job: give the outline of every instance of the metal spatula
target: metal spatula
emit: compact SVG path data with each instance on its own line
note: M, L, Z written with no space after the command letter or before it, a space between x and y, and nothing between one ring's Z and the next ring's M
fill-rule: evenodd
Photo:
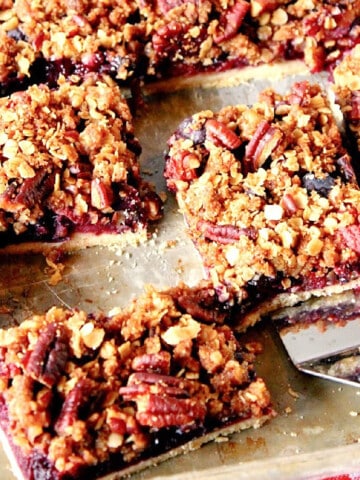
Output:
M341 294L312 299L297 306L283 309L276 312L272 315L272 319L283 343L293 363L299 370L316 376L359 387L360 383L360 292L347 291Z

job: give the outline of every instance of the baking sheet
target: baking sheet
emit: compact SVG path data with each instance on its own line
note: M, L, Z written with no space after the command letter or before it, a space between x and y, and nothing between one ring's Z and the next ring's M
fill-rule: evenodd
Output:
M292 367L272 326L264 323L257 326L246 334L263 342L265 349L258 361L258 371L265 379L271 392L274 406L279 415L259 430L248 430L232 436L228 441L214 442L197 451L173 459L133 476L134 480L161 478L176 480L244 478L295 479L318 478L341 473L360 472L360 389L344 386L301 374ZM145 283L150 283L162 288L182 281L194 286L204 275L198 254L186 236L184 223L172 196L168 194L164 219L155 227L149 242L136 248L130 247L121 251L116 248L94 248L75 253L63 260L62 280L57 283L52 270L43 257L19 258L1 258L0 293L0 327L18 323L32 313L40 312L55 304L67 307L78 307L87 311L101 310L107 312L115 307L127 304L129 299L141 292ZM200 89L157 95L147 99L147 108L136 120L136 132L143 146L142 163L143 174L157 185L158 191L166 191L163 176L163 153L166 147L166 141L182 119L201 109L217 110L225 105L239 103L252 103L260 90L272 84L268 81L254 81L237 87L216 89ZM4 452L0 451L0 480L14 480ZM290 83L304 77L276 80L273 86L280 91L286 90ZM313 79L327 87L326 75L320 75Z

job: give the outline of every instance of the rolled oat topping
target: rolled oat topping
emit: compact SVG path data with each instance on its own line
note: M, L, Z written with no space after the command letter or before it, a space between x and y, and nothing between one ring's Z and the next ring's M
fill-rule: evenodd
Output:
M46 79L51 82L57 78L58 74L75 74L84 75L90 72L107 73L119 79L125 79L132 76L137 65L139 53L143 50L142 45L146 27L139 15L139 9L136 1L94 1L52 0L48 2L21 0L8 1L1 3L0 12L0 33L9 39L6 45L2 43L3 55L7 58L17 49L17 54L11 63L0 61L3 71L2 81L6 84L6 74L9 79L15 74L19 80L29 76L31 82L37 83Z
M208 0L184 2L180 0L164 1L160 0L154 3L158 6L155 15L150 23L155 27L150 41L146 46L146 53L150 60L149 66L153 68L156 75L173 75L194 73L198 70L219 70L247 65L258 65L284 59L303 58L311 71L319 71L328 67L338 60L347 49L359 42L359 26L357 21L360 5L359 0L328 3L317 0L306 1L238 0L230 0L220 1Z
M229 106L219 112L203 111L185 120L170 139L165 171L168 186L176 195L180 208L187 220L189 233L204 260L205 265L214 284L234 289L244 300L244 288L256 296L272 295L280 291L319 288L336 283L342 283L358 277L360 247L357 239L360 231L359 219L360 191L356 183L349 156L342 143L342 139L326 97L319 86L304 82L294 84L289 94L282 96L269 89L260 94L259 102L250 107L245 105Z
M0 99L0 241L3 246L11 242L44 240L49 241L62 241L77 232L108 233L136 232L146 229L148 222L157 219L161 214L161 202L151 187L141 179L138 158L141 149L135 136L129 108L118 87L108 76L89 76L82 82L61 80L58 88L52 89L44 85L32 86L7 98Z
M217 322L211 309L218 309L216 295L212 289L205 285L193 290L183 285L163 292L150 288L127 307L108 316L54 307L44 314L35 315L16 327L0 331L0 386L2 426L13 444L28 460L29 470L24 472L25 478L75 479L87 472L97 476L115 466L120 470L150 456L154 456L221 427L252 420L255 424L271 412L269 394L262 380L255 375L253 361L261 346L255 343L240 343L229 327ZM193 313L196 301L201 314ZM209 316L204 322L204 311L209 311ZM191 301L183 307L185 296Z
M106 0L97 1L51 0L47 2L23 0L3 1L0 8L0 33L2 40L0 50L0 80L5 91L13 89L12 80L36 83L40 81L55 82L58 75L85 74L91 72L108 73L120 81L128 81L134 78L153 79L195 74L201 71L221 70L248 65L254 66L279 60L303 58L312 71L319 71L332 65L342 57L343 53L359 43L359 25L357 20L360 6L360 0L335 2L326 2L318 0L281 1L265 0L210 0L192 1L174 0Z

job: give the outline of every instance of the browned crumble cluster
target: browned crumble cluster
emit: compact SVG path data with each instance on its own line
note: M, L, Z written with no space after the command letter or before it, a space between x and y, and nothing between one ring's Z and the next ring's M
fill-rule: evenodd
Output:
M83 81L78 83L62 80L55 90L43 85L30 87L25 91L0 99L0 241L4 244L20 240L63 240L75 232L108 233L121 233L125 231L145 231L148 222L159 218L161 214L161 202L149 185L141 180L138 159L141 148L135 136L129 108L118 87L108 76L89 76Z
M360 191L356 183L349 156L343 146L341 136L327 100L319 86L304 82L295 84L287 95L281 96L270 90L263 92L258 102L251 107L244 105L226 107L219 112L204 111L184 120L170 140L165 172L169 188L176 192L177 200L189 226L189 233L199 251L215 285L224 285L236 291L242 300L249 286L272 293L287 290L322 288L330 284L348 281L358 276L360 247L356 239L360 232L359 217Z
M72 478L108 462L116 460L117 467L144 459L152 454L156 439L162 438L162 448L166 451L166 437L174 436L169 445L174 446L215 428L243 422L251 418L254 425L271 416L269 394L261 378L256 378L253 366L254 357L260 351L257 343L240 344L229 327L223 324L223 315L216 316L217 304L214 291L205 286L196 290L181 286L165 291L157 291L151 288L126 308L107 316L102 314L90 315L82 311L53 308L44 314L31 317L19 326L0 331L1 397L7 408L8 422L2 426L23 455L28 456L31 470L26 477L45 478L35 475L46 474L57 480L68 474Z
M60 73L106 72L123 81L136 77L148 79L190 74L205 70L214 70L249 65L257 65L283 59L303 58L312 71L319 71L333 64L359 41L359 26L357 20L360 7L359 0L326 3L318 0L277 1L269 0L193 0L185 2L181 0L157 0L97 1L51 0L47 2L23 0L3 1L0 11L0 81L5 89L12 86L13 79L20 81L38 81L42 76L51 81Z
M336 100L339 104L344 117L347 129L347 132L354 142L358 152L360 152L360 45L359 45L349 52L334 70L333 74L334 80L334 89L336 97Z

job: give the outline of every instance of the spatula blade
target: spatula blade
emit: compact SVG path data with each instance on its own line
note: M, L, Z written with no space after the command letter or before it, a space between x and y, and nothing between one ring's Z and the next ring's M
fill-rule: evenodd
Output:
M272 317L277 330L291 360L299 370L316 376L359 387L360 383L360 297L352 291L330 298L318 299L276 312Z

